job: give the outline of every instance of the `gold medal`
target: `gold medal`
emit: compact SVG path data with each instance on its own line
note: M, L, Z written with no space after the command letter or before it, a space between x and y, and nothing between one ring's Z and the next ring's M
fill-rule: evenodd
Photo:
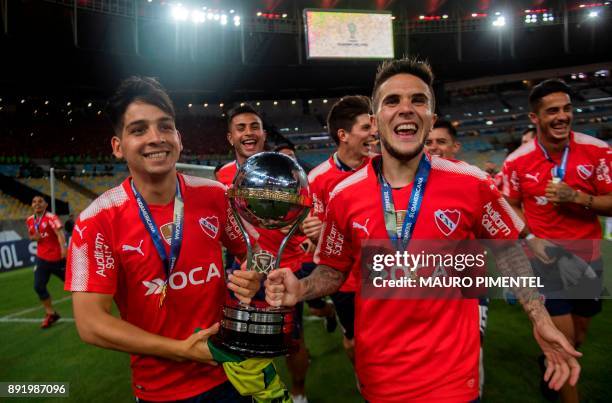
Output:
M167 291L167 283L164 283L164 284L161 291L159 302L159 306L160 308L164 305L163 304L166 297Z

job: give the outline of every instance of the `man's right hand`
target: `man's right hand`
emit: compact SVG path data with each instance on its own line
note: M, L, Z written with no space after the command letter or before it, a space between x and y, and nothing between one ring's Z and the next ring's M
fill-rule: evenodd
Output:
M283 268L279 269L273 270L268 274L266 281L264 283L265 286L266 302L272 306L276 307L283 306L295 306L301 299L301 287L300 282L291 270L287 268Z
M185 340L179 341L179 356L184 360L188 360L195 361L215 366L219 364L214 361L207 342L210 337L218 332L219 328L219 322L207 329L201 330L193 334Z
M546 252L546 247L555 247L555 245L549 241L541 238L535 237L526 241L531 250L533 251L537 258L545 264L550 264L554 262L556 258L549 256Z
M304 220L302 224L302 231L312 242L316 244L319 238L322 226L322 221L318 217L309 215Z

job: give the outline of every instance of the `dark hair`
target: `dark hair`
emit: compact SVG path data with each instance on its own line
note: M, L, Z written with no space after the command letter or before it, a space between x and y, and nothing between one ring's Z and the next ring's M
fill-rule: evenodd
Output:
M279 152L284 149L288 149L293 151L294 152L296 151L295 147L292 143L288 142L278 143L274 148L273 151L278 152Z
M227 130L230 130L231 123L234 118L235 117L242 114L248 113L256 115L263 122L261 115L250 105L250 104L246 103L241 106L234 107L227 112Z
M121 135L124 122L124 115L126 110L131 103L137 101L156 106L174 119L176 117L173 103L165 90L155 78L150 77L132 76L122 81L107 103L106 112L117 135Z
M345 96L333 104L328 115L327 121L328 132L337 145L339 143L338 130L343 129L346 131L350 131L356 122L357 117L363 114L371 114L372 110L372 106L369 98L361 95L355 95L351 96Z
M450 135L453 141L456 141L457 137L457 131L455 127L450 121L441 119L436 121L433 127L433 129L440 128L446 129Z
M536 112L540 105L542 98L552 93L560 92L568 94L571 98L572 94L571 88L561 79L549 79L544 81L533 87L529 95L528 100L530 109L532 112Z
M433 84L434 76L430 64L426 61L413 57L394 60L388 60L383 62L378 68L374 83L374 86L372 94L372 99L375 109L378 102L377 93L380 86L389 79L394 76L400 74L409 74L418 77L428 85L432 95L432 109L435 109L435 96L433 88Z
M529 133L533 133L531 134L535 137L537 133L537 132L536 128L531 127L527 127L521 134L521 136L523 136Z

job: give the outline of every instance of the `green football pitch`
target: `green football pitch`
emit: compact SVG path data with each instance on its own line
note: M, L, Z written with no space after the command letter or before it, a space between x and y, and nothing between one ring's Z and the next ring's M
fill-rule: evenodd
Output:
M78 337L73 320L70 294L63 291L61 282L54 277L48 286L63 320L44 331L38 327L43 313L32 287L33 275L30 268L0 274L0 381L39 381L62 381L70 383L70 398L35 398L39 402L134 402L130 386L129 359L128 354L105 350L84 344ZM485 343L486 382L483 402L540 402L539 386L539 372L536 365L537 347L532 337L528 320L519 307L507 305L504 301L493 301L489 311L489 322ZM356 389L353 371L343 351L339 329L333 334L326 333L322 321L307 315L305 319L306 339L311 358L311 363L307 379L307 393L310 402L363 402ZM609 304L604 304L604 310L593 322L588 339L583 349L584 357L581 361L583 368L580 387L583 402L603 402L612 400L612 315ZM277 364L284 380L288 380L284 359L278 359ZM13 398L0 398L0 401L15 402L28 400Z

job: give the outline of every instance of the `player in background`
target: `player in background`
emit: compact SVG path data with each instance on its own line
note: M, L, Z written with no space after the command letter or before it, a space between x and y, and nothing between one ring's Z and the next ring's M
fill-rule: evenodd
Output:
M360 279L362 243L369 239L390 239L404 251L409 239L464 239L469 238L516 239L523 225L483 171L463 163L434 157L430 160L423 150L425 139L435 120L432 84L433 76L428 64L411 58L384 62L378 70L372 97L383 154L337 185L331 194L317 254L318 266L310 277L299 280L287 269L274 270L265 282L267 299L272 305L290 306L302 300L335 292L352 269ZM478 358L479 354L477 304L475 300L427 300L362 298L358 290L356 297L355 362L362 394L366 400L376 402L472 401L478 399ZM533 325L534 337L554 365L545 375L553 388L560 388L568 379L575 384L580 368L575 358L580 356L555 327L534 289L522 289L519 297ZM498 269L505 275L529 275L529 263L516 245L496 250ZM492 213L504 222L504 232L486 225L482 218Z
M531 142L537 137L537 132L536 128L530 127L529 127L523 131L521 137L521 145Z
M228 380L222 367L214 362L207 343L208 338L217 332L228 288L243 302L248 303L260 286L261 277L254 272L234 271L227 284L223 275L221 243L238 256L246 255L246 245L229 210L225 186L211 180L178 174L175 165L183 148L180 135L175 126L175 114L172 102L160 84L153 78L132 77L123 81L109 102L107 110L115 133L111 141L113 155L126 161L131 176L118 186L105 192L80 214L75 227L68 257L66 289L73 292L73 306L77 329L81 339L90 344L131 354L132 388L138 402L161 401L212 402L250 402L252 398L241 396ZM120 318L111 314L113 299L119 309Z
M457 138L457 131L454 125L449 121L440 119L436 121L431 131L427 136L425 143L425 149L430 155L434 155L449 159L455 159L461 148L461 144Z
M29 239L37 242L36 264L34 270L34 288L45 310L45 316L40 326L44 330L60 319L60 315L53 308L51 297L46 287L53 273L64 282L65 276L66 242L61 221L55 214L47 211L48 204L42 196L38 195L33 197L32 202L33 215L27 218L26 223L28 229Z
M504 194L518 215L525 218L526 226L523 233L535 255L532 264L536 270L560 273L553 256L548 255L545 248L553 245L547 240L599 240L602 236L598 215L612 216L612 183L610 172L612 151L606 143L591 136L572 131L573 107L571 101L571 89L562 80L550 79L536 85L529 95L530 119L537 129L536 139L525 144L509 155L504 164ZM546 306L555 324L575 347L579 348L585 340L591 318L601 311L602 299L576 300L561 299L557 298L546 299ZM602 272L603 266L599 247L577 242L568 246L568 250L589 263L598 274ZM567 383L560 391L562 402L578 402L578 392L575 386ZM551 366L540 356L540 363L543 368ZM545 395L552 396L551 392L542 385Z
M337 145L337 150L325 161L310 171L309 176L309 183L314 206L313 213L304 223L304 232L316 244L320 240L321 224L325 217L325 213L331 192L337 184L364 166L369 162L373 144L376 139L376 131L369 98L364 96L345 96L336 102L331 108L327 118L328 133ZM354 346L355 292L357 288L356 280L354 275L350 275L338 291L331 296L343 330L343 344L350 361L354 366Z
M227 115L228 128L227 139L235 154L235 160L224 165L217 173L217 180L226 185L230 186L238 169L249 157L264 151L266 136L262 119L254 108L248 104L228 110ZM291 385L290 392L295 403L306 403L305 386L306 375L309 364L309 360L304 338L302 322L298 320L294 325L294 337L299 347L296 351L292 351L287 357L287 364L291 377ZM292 271L299 271L304 252L301 246L301 240L297 235L292 237L287 244L282 257L281 267L291 268ZM275 256L285 235L282 230L273 230L258 228L259 235L258 244L262 251L271 253ZM296 318L302 318L299 314Z

